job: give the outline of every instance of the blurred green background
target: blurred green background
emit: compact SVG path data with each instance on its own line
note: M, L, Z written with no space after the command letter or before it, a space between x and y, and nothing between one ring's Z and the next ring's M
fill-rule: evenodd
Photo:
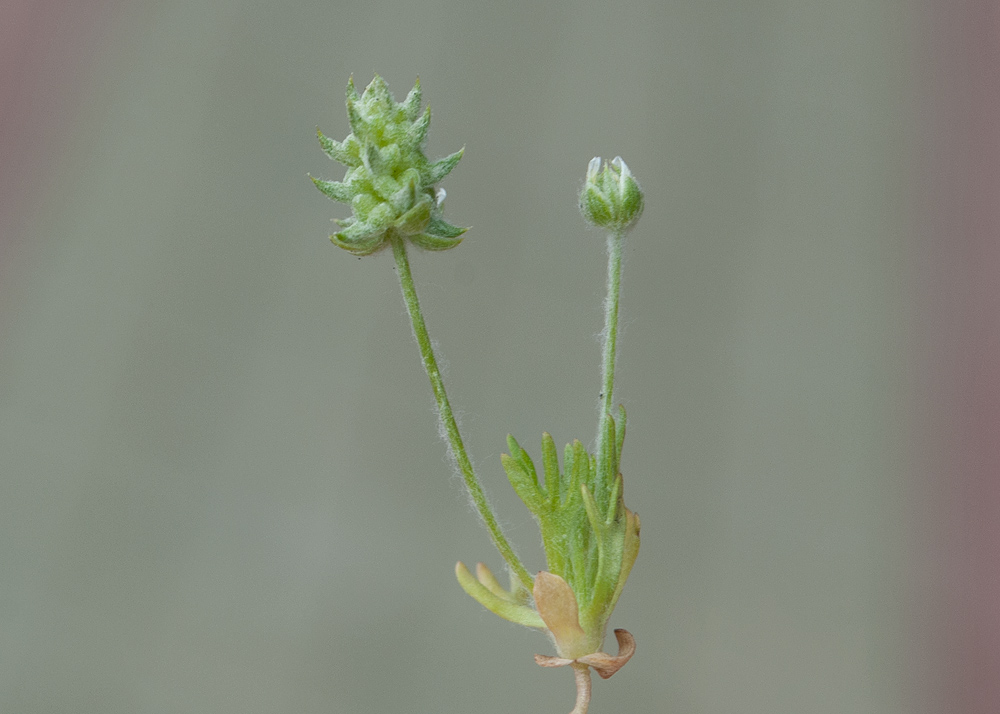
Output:
M465 146L465 157L446 182L449 219L474 228L454 252L413 255L414 274L470 451L510 535L533 570L544 567L535 528L498 464L508 431L537 457L540 432L590 442L596 428L604 237L579 219L575 199L590 157L622 155L646 190L647 212L627 243L618 396L630 413L624 461L627 503L643 517L641 554L612 622L636 635L639 653L617 677L595 683L592 712L887 714L911 710L907 667L903 344L914 29L908 3L883 1L359 2L188 1L124 4L111 13L82 100L52 138L59 157L5 266L0 294L0 538L0 711L21 713L562 712L573 706L570 672L537 668L530 655L551 652L545 638L485 613L454 582L454 561L500 563L449 466L389 256L358 260L329 245L330 220L348 213L313 189L305 174L341 178L316 144L315 127L338 139L348 134L342 91L350 74L361 87L378 71L401 100L418 76L434 113L427 152L433 159Z

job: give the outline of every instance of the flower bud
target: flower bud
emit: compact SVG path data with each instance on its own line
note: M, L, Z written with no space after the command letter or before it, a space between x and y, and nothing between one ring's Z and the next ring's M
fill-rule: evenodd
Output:
M585 219L595 226L622 232L628 231L641 215L644 205L643 194L637 182L620 156L601 167L601 157L595 157L589 162L584 186L580 195L580 209Z

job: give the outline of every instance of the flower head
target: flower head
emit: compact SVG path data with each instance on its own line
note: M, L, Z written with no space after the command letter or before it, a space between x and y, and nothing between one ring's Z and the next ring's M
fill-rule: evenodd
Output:
M311 178L318 189L331 199L351 205L353 216L336 222L344 229L330 237L332 242L356 255L369 255L386 246L391 236L396 235L428 250L445 250L458 244L467 229L452 225L443 219L444 190L434 188L454 167L462 156L464 149L432 163L422 152L431 118L430 107L421 112L421 93L419 80L402 103L396 103L383 79L377 75L359 97L351 79L348 84L346 105L352 132L340 143L317 132L321 146L327 155L348 167L344 179L340 182Z
M621 231L627 231L641 216L644 206L643 194L637 182L621 157L615 157L610 163L605 163L602 170L600 157L595 157L589 162L584 186L580 196L580 208L585 220L596 226Z

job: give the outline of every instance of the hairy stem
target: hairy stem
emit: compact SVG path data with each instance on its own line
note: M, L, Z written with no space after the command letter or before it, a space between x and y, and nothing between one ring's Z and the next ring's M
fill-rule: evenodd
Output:
M439 417L447 435L449 447L475 506L486 526L493 542L513 572L529 590L533 587L533 579L519 559L504 535L489 505L466 451L448 399L420 307L411 273L404 240L399 235L393 235L391 241L404 299L420 351L424 367L429 377L437 405Z
M605 492L617 474L606 473L606 462L607 450L610 446L607 442L607 429L612 407L617 337L619 302L621 280L623 231L617 230L607 237L608 264L607 287L607 294L604 305L605 309L605 324L602 336L602 388L597 440L597 478L596 491Z
M587 714L591 697L591 691L592 685L591 681L590 668L585 664L575 662L572 666L575 678L577 691L575 708L569 714Z

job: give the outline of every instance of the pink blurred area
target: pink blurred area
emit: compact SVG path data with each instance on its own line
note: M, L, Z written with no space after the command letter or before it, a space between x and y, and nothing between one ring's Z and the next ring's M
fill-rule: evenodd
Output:
M928 514L930 551L916 556L930 565L934 583L928 589L929 652L920 653L935 700L928 710L969 714L1000 713L1000 4L994 0L937 1L927 23L929 66L924 98L929 98L927 140L926 211L928 246L918 273L919 327L915 336L923 352L920 367L927 413L919 419L929 473Z
M119 3L108 0L4 0L0 5L0 269L4 266L10 250L17 244L30 214L46 185L45 175L59 170L57 162L68 136L75 109L83 99L95 60L100 54L108 35L109 19Z

